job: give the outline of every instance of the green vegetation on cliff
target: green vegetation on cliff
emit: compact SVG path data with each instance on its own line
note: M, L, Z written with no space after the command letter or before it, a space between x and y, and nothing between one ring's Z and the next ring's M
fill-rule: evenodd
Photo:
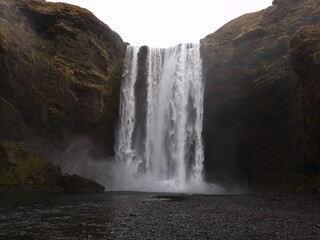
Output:
M50 3L43 0L0 0L0 151L0 188L50 189L55 188L61 189L60 184L64 189L80 191L79 188L96 191L103 191L104 187L92 181L76 176L62 176L61 169L29 152L30 149L38 154L50 155L55 150L59 151L67 146L71 140L79 136L85 136L93 139L104 155L113 155L114 131L118 116L120 85L122 74L122 65L126 47L120 36L99 20L89 11L76 6L63 3ZM21 142L18 146L15 142Z
M0 100L15 110L6 110L7 118L3 120L5 125L9 125L10 119L15 119L22 126L30 131L15 131L15 136L10 140L26 141L33 139L44 140L55 147L62 148L65 140L81 135L91 137L109 154L113 153L114 129L118 115L120 86L122 66L126 45L119 36L90 12L77 6L61 3L51 3L41 0L0 0ZM0 133L0 139L8 139L8 135L6 131Z
M58 189L58 182L62 176L60 168L51 164L49 161L41 159L35 155L30 153L12 142L4 141L0 141L0 188L12 188L16 187L30 189Z
M41 158L27 150L20 144L8 141L0 141L0 190L9 190L13 189L26 190L47 190L75 192L103 192L105 188L101 185L92 180L75 175L62 174L60 167L54 165L50 162Z

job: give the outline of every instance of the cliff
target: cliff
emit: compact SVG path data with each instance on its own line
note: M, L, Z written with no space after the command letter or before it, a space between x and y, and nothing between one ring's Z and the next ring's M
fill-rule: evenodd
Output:
M113 155L114 130L118 115L119 96L122 66L126 45L122 40L120 36L99 20L90 12L79 7L62 3L49 3L42 0L0 0L0 118L1 122L0 131L0 139L15 141L25 141L34 149L39 152L46 146L50 149L63 149L67 141L79 136L84 136L93 138L96 144L109 155Z
M293 68L299 77L299 96L301 104L301 115L303 122L303 136L306 146L306 165L308 166L309 174L315 177L313 180L314 181L313 190L320 192L320 115L320 24L313 26L303 27L292 36L290 43L290 57Z
M291 189L307 181L312 177L311 171L315 165L310 166L308 154L311 150L306 150L306 146L302 124L305 120L305 116L301 115L300 106L299 80L292 68L289 56L289 43L292 36L301 26L314 25L320 21L320 2L316 0L275 0L272 6L259 12L244 15L228 23L214 33L201 40L205 79L204 114L204 133L206 174L208 180L220 182L226 185L241 181L256 188L275 187L283 189ZM313 88L317 86L310 81L303 88ZM308 69L314 69L310 65Z

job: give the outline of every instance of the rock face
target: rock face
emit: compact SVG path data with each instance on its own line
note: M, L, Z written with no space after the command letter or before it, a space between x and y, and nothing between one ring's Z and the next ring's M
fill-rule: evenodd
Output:
M75 174L72 175L66 174L60 179L59 186L63 187L66 191L71 192L80 192L93 193L104 192L105 188L101 185L92 180L81 177Z
M303 136L306 143L306 159L309 172L312 175L316 175L320 173L320 26L319 24L315 26L303 27L292 36L290 43L290 58L294 70L299 76L299 86L301 106L301 114L303 122L304 132ZM319 179L320 174L318 178L318 183L320 183Z
M62 175L61 171L59 167L55 166L48 161L42 159L30 153L19 146L12 142L4 141L0 141L0 188L13 188L17 187L27 189L58 189L58 183L61 179Z
M297 90L299 85L298 78L292 69L289 57L289 39L301 26L317 24L320 20L320 2L316 0L276 0L274 5L262 11L244 15L228 23L214 33L201 40L205 79L204 119L205 162L207 173L207 179L226 184L242 181L249 183L255 187L269 187L276 186L289 187L303 183L310 174L307 152L304 147L304 141L300 113L300 95ZM315 106L318 96L310 79L303 88L309 88L313 90L314 96L309 98ZM310 64L309 69L314 69Z
M50 162L39 157L29 152L22 147L12 142L6 141L0 141L0 190L16 189L27 190L52 190L57 191L80 192L104 192L104 187L94 181L75 175L71 176L67 174L63 175L61 171L60 167L54 165Z
M126 45L118 35L87 10L71 5L60 3L49 3L42 0L0 0L0 118L1 122L0 131L0 139L41 143L50 147L64 147L64 142L76 136L84 136L93 137L96 144L101 146L108 154L113 154L114 130L118 114L119 94L122 66Z

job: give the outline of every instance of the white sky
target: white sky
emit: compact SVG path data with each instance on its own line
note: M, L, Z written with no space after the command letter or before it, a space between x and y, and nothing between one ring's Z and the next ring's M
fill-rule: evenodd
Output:
M146 45L156 47L168 47L183 42L196 42L213 32L229 21L237 17L246 13L258 11L264 9L272 4L272 0L62 0L58 1L50 0L46 0L50 2L65 2L80 6L89 10L121 36L123 40L133 45Z

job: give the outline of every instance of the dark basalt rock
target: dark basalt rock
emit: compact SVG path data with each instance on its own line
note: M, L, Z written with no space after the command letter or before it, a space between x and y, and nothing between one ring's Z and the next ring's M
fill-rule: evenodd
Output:
M29 190L33 191L38 190L61 191L74 192L85 192L96 193L104 191L104 187L92 180L76 175L69 175L67 174L63 175L59 166L55 166L50 162L41 158L25 149L24 147L17 143L6 141L0 141L0 190Z
M290 58L294 71L299 75L299 95L301 103L301 113L303 124L303 136L306 143L306 156L307 170L311 176L315 177L314 181L315 189L320 192L319 182L320 172L320 25L303 27L292 36L290 43Z
M90 12L79 7L62 3L51 3L41 0L0 0L0 117L1 123L0 139L33 143L34 149L40 151L37 146L59 149L63 148L68 140L80 135L93 138L96 145L100 146L108 156L113 154L114 130L118 116L119 96L122 66L126 45L122 40L120 36L99 20Z
M273 0L272 5L274 5L284 7L289 7L293 5L293 4L297 4L302 2L305 0Z
M101 185L94 181L86 178L81 177L75 174L72 175L66 174L60 180L58 185L64 188L66 191L71 192L90 193L95 193L104 192L105 188Z
M13 142L5 141L0 141L0 189L9 189L16 188L34 190L58 190L60 189L57 184L61 179L62 175L60 167L54 165L48 161L41 158L29 152L23 147Z
M204 132L206 176L208 180L227 184L241 181L248 183L255 188L268 187L276 187L286 189L293 189L311 176L304 142L300 111L299 81L291 65L289 55L289 44L290 38L301 26L317 24L320 20L320 2L316 0L295 1L291 0L274 1L275 5L259 12L244 15L228 23L214 33L201 40L205 80L204 113Z

